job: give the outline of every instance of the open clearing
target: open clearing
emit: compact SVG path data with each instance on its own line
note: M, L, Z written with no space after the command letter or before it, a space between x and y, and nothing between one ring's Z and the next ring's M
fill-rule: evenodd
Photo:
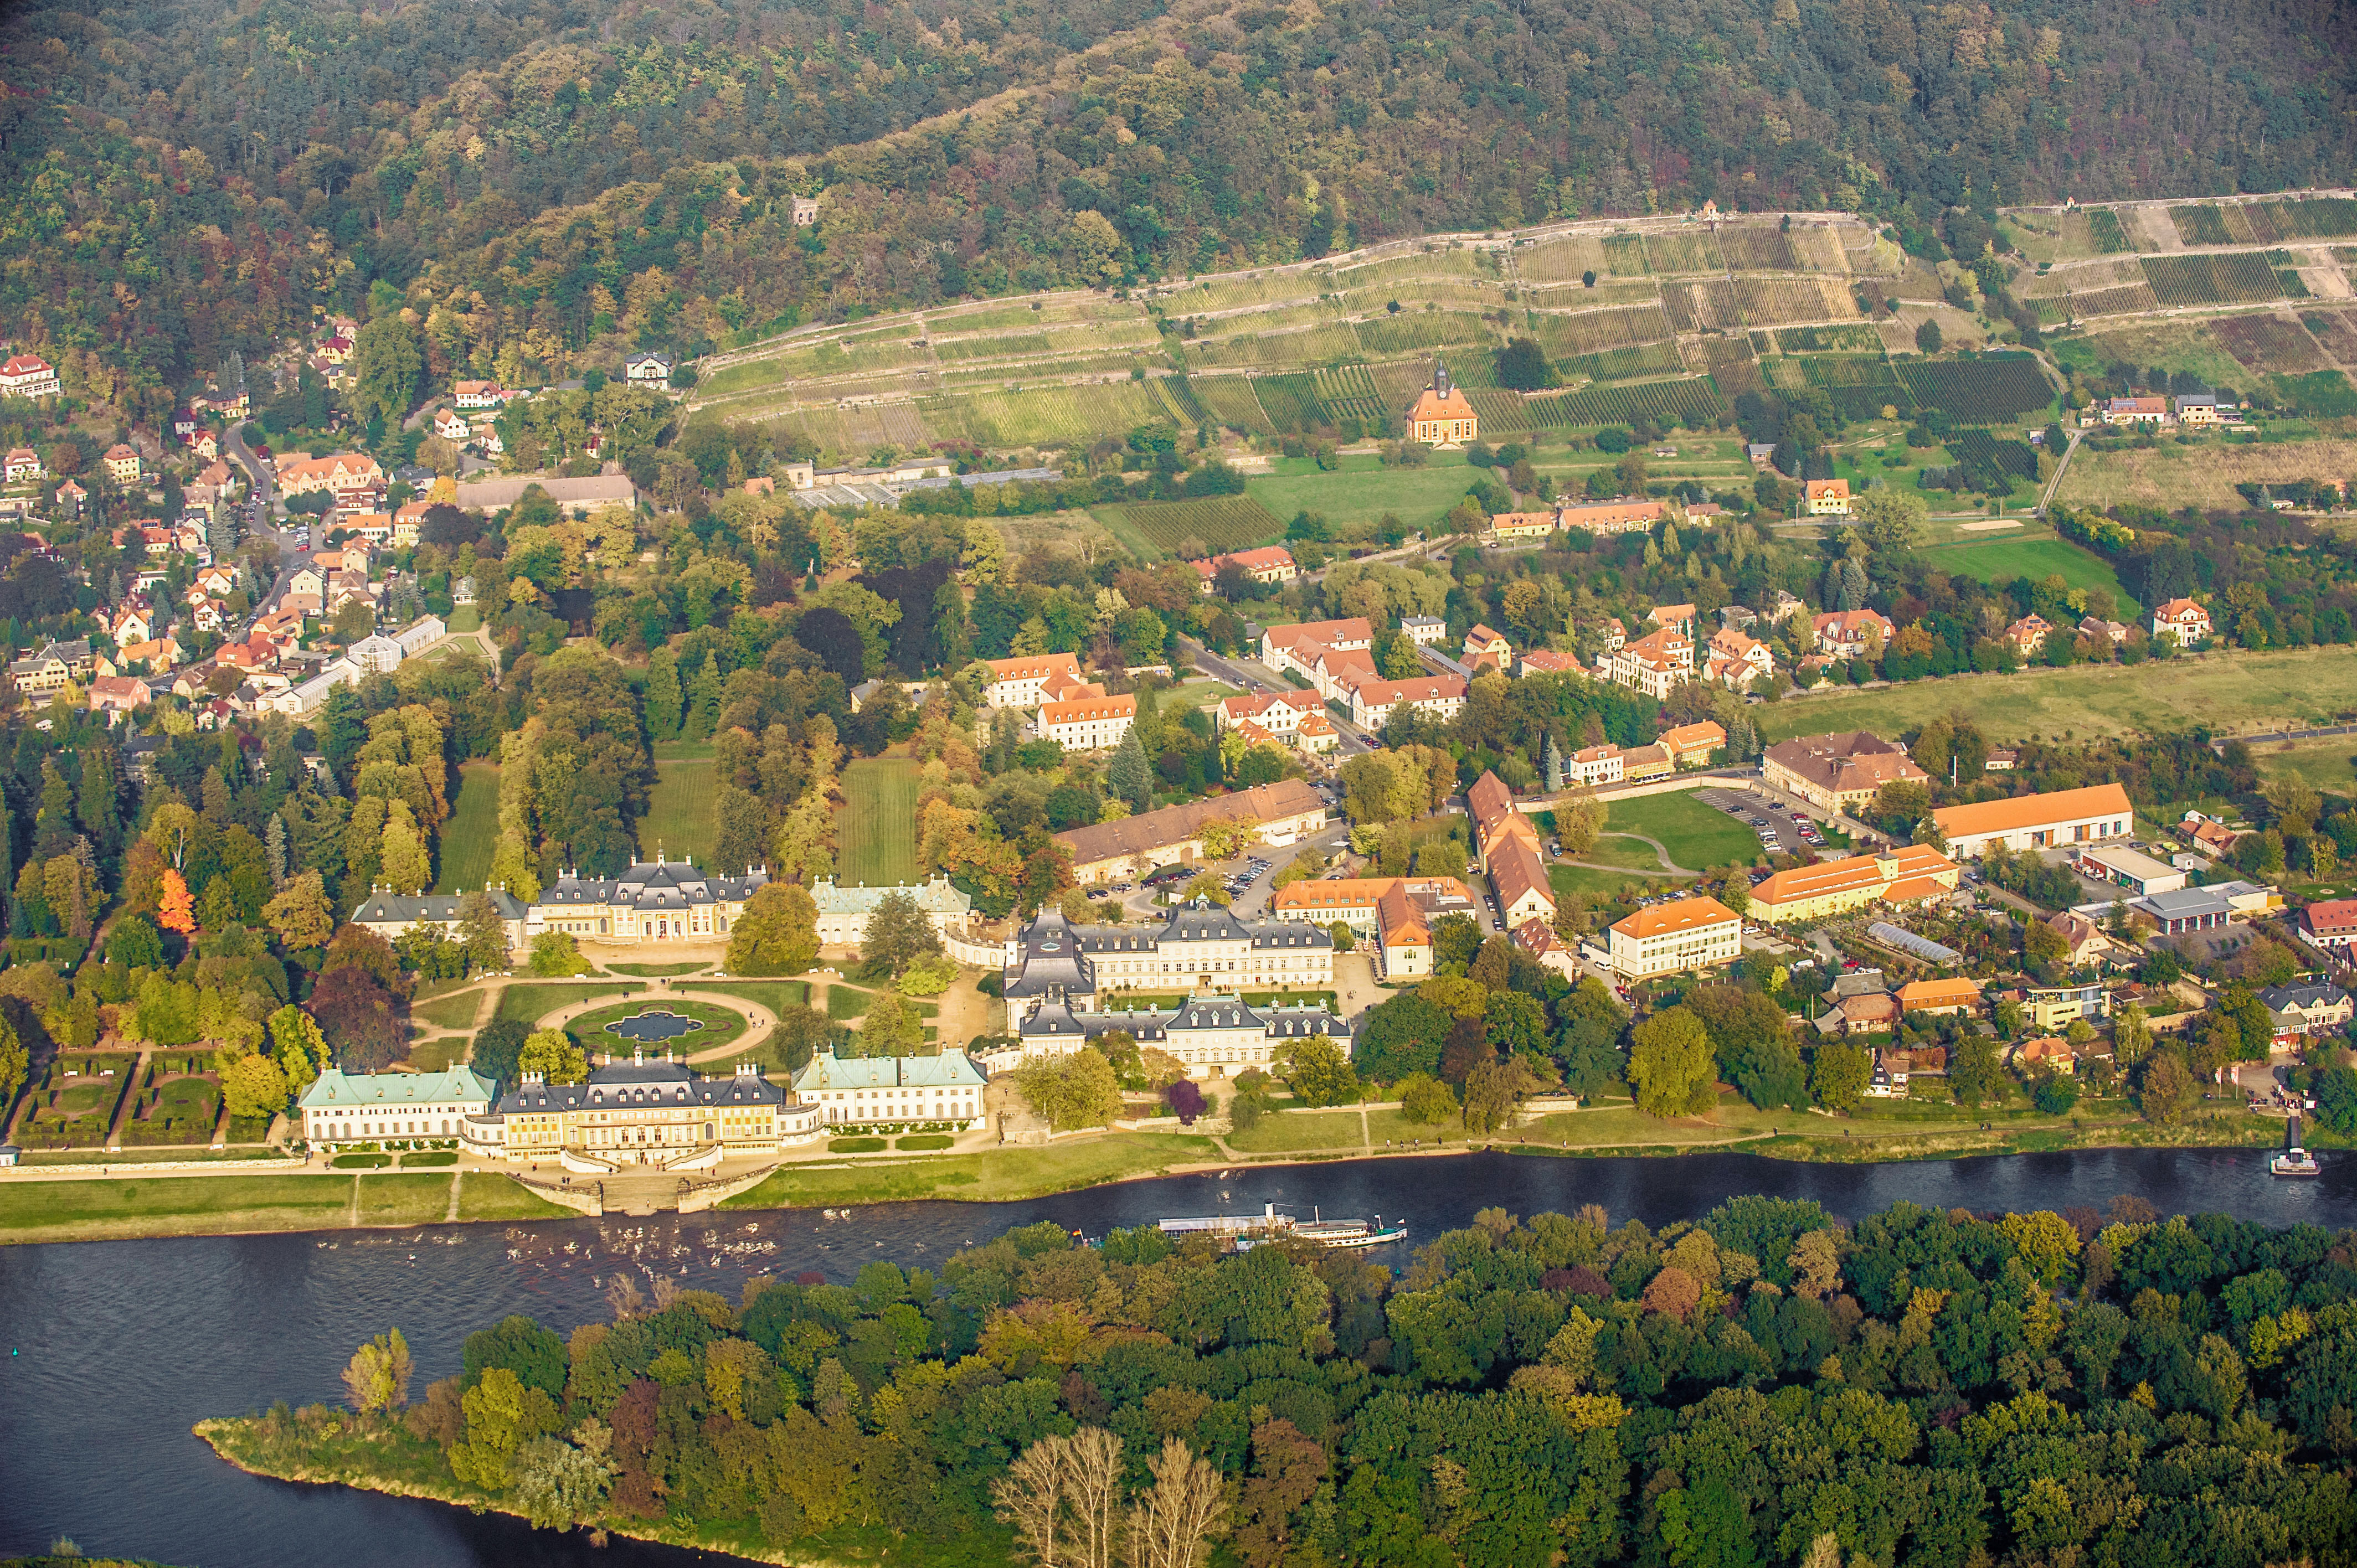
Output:
M2026 737L2175 732L2203 725L2221 734L2321 725L2357 706L2357 660L2338 647L2180 658L2132 667L2106 665L1931 680L1818 697L1803 696L1750 710L1769 743L1799 735L1867 728L1888 736L1951 713L1965 714L1991 741L2011 741Z
M660 853L670 860L688 859L705 865L717 832L714 799L714 767L707 745L700 757L677 755L682 748L660 742L654 748L657 779L639 830L640 858L651 861ZM716 868L733 872L740 868Z
M496 847L500 766L490 762L472 762L462 765L458 798L440 834L441 875L435 891L445 894L484 887L488 883Z
M356 1182L362 1226L404 1226L441 1222L447 1214L453 1179L449 1174L322 1175L188 1176L81 1182L13 1182L0 1187L0 1242L50 1241L140 1236L215 1234L344 1228L353 1211ZM471 1221L568 1217L568 1211L538 1198L501 1175L468 1172L460 1188L459 1218Z
M845 801L837 815L838 881L847 885L884 886L914 883L920 875L915 851L915 808L920 774L916 763L905 757L879 757L854 761L845 768L841 784Z
M2131 503L2170 510L2188 506L2222 510L2239 509L2246 504L2234 487L2239 483L2268 483L2302 479L2339 479L2357 471L2357 441L2330 438L2301 442L2233 444L2209 439L2190 446L2166 443L2148 449L2080 453L2072 458L2056 494L2058 503L2079 507L2109 507Z
M2345 795L2357 794L2357 737L2343 736L2321 741L2269 745L2254 747L2255 759L2261 773L2269 778L2296 778L2320 790Z
M2005 584L2025 576L2037 583L2058 574L2071 588L2102 588L2113 595L2115 610L2133 602L2108 562L2040 526L2035 532L1971 540L1945 545L1926 545L1921 553L1926 560L1952 575L1967 575L1991 584ZM1959 532L1975 525L1962 524Z
M1637 833L1661 842L1679 866L1695 870L1757 860L1760 852L1758 839L1748 826L1683 791L1611 802L1605 826L1606 833ZM1634 859L1606 840L1590 857L1620 865L1639 865L1651 856L1641 844L1631 842L1628 850L1641 853Z

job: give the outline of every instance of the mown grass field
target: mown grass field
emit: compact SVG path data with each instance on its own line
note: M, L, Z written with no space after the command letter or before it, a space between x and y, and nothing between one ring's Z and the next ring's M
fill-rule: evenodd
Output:
M2072 589L2102 588L2114 596L2115 613L2134 603L2110 564L2098 556L2054 534L2043 524L2027 523L2019 532L2009 530L1962 535L1957 542L1925 546L1920 553L1951 575L1966 575L1992 584L2005 584L2025 575L2036 583L2058 574Z
M1550 885L1558 898L1578 897L1592 902L1617 898L1632 888L1641 887L1652 881L1671 879L1667 873L1652 877L1564 864L1555 864L1549 866Z
M646 989L643 985L587 983L544 983L509 985L503 990L494 1021L510 1019L533 1024L564 1007L601 997L634 994Z
M625 1054L640 1047L652 1053L667 1048L684 1054L699 1054L735 1041L746 1032L749 1023L744 1013L715 1004L668 996L636 998L613 1007L597 1009L576 1017L565 1026L567 1034L587 1052ZM699 1023L703 1027L665 1040L650 1040L641 1044L611 1029L609 1026L649 1013L669 1013Z
M1735 863L1749 864L1760 857L1760 843L1749 826L1699 800L1694 794L1680 792L1613 801L1605 824L1606 832L1632 832L1658 840L1679 865L1695 871ZM1628 865L1639 862L1600 853L1596 857Z
M1220 1161L1219 1147L1208 1137L1183 1133L1113 1133L1042 1149L1007 1149L979 1155L934 1157L834 1169L785 1169L720 1207L731 1209L935 1198L976 1201L1006 1201L1165 1172L1174 1166Z
M726 982L699 986L703 990L742 998L766 1007L775 1015L791 1007L809 1005L811 983L803 981L772 981L769 982Z
M469 762L461 767L459 795L440 833L440 877L435 891L445 894L484 887L488 883L497 843L500 766L491 762Z
M1461 499L1475 476L1459 453L1435 453L1426 467L1386 467L1373 456L1340 457L1340 468L1331 472L1318 470L1255 476L1247 481L1247 493L1279 519L1288 521L1304 510L1325 519L1339 530L1378 521L1388 512L1415 530L1435 522Z
M1890 736L1953 712L1971 717L1989 739L2179 731L2201 724L2223 734L2325 723L2357 707L2357 661L2342 648L2314 648L2152 661L2136 667L2105 665L1953 678L1818 696L1803 696L1751 710L1769 743L1800 735L1863 728Z
M657 780L650 797L648 811L639 824L640 859L652 861L659 852L670 860L690 859L705 866L716 834L714 768L708 746L700 746L702 757L681 756L673 743L659 743L654 748Z
M215 1176L0 1184L0 1244L153 1236L221 1234L345 1228L350 1221L357 1181L361 1225L403 1226L441 1222L447 1211L453 1178L447 1174L330 1175ZM501 1175L471 1172L463 1178L459 1213L461 1219L499 1220L565 1217L568 1211L538 1198Z
M463 1029L471 1027L482 1000L479 993L469 993L413 1006L413 1016L435 1026L448 1029Z
M915 809L920 773L916 763L905 757L881 757L855 760L845 768L841 782L845 801L836 817L838 882L869 886L913 883L920 876L916 855Z

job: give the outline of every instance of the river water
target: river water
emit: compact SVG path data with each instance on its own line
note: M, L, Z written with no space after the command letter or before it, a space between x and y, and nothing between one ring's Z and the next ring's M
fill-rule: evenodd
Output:
M1733 1154L1653 1159L1561 1159L1489 1155L1319 1164L1130 1183L1014 1204L907 1203L870 1207L836 1219L805 1210L0 1248L0 1556L46 1549L61 1535L89 1552L145 1557L188 1568L402 1568L423 1564L648 1568L735 1560L617 1541L608 1548L435 1503L251 1477L220 1461L189 1431L197 1420L269 1405L340 1400L339 1370L356 1342L397 1324L417 1359L413 1393L457 1369L464 1337L510 1313L525 1312L562 1333L603 1314L603 1288L620 1272L646 1285L656 1273L735 1297L748 1276L818 1272L845 1283L871 1260L928 1266L1014 1226L1049 1219L1092 1235L1173 1215L1254 1211L1270 1202L1299 1214L1405 1219L1413 1246L1495 1204L1523 1215L1593 1203L1654 1226L1700 1216L1728 1196L1757 1193L1813 1199L1850 1219L1900 1202L1982 1210L2101 1207L2129 1192L2166 1213L2216 1211L2270 1224L2357 1225L2357 1161L2332 1161L2314 1182L2271 1181L2263 1151L2112 1151L1859 1166L1798 1165ZM1372 1256L1404 1264L1407 1248L1394 1245Z

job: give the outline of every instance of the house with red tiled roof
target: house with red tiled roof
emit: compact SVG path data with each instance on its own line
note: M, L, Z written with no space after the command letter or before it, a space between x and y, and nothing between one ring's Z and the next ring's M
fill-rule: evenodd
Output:
M0 397L40 398L59 395L61 389L57 372L49 363L36 354L19 354L9 357L0 367Z
M1189 563L1201 576L1201 592L1208 595L1215 592L1215 578L1223 567L1232 564L1258 583L1275 584L1293 581L1298 575L1297 566L1288 549L1280 544L1199 560Z
M2206 609L2190 598L2178 597L2166 602L2154 611L2151 623L2151 634L2155 639L2169 637L2183 647L2189 647L2212 638L2213 628L2212 618Z
M1844 478L1804 481L1804 511L1811 516L1850 515L1853 499L1848 480Z

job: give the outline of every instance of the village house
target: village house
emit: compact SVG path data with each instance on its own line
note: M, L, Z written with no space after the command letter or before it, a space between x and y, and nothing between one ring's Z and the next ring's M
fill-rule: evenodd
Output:
M1555 530L1557 514L1552 510L1503 512L1493 514L1480 535L1482 542L1491 544L1517 540L1543 539Z
M1625 756L1616 745L1606 743L1577 750L1565 759L1565 772L1567 782L1579 787L1593 787L1624 781Z
M142 461L137 452L128 445L117 444L107 450L102 460L109 475L118 485L130 486L139 483L142 472Z
M470 435L470 427L466 418L456 411L447 406L436 410L432 421L432 428L435 435L447 440L463 443Z
M1042 704L1039 711L1038 727L1042 737L1055 742L1068 751L1096 751L1118 746L1134 723L1137 700L1132 694L1114 696L1095 696Z
M2177 597L2166 602L2154 611L2150 629L2153 639L2168 637L2182 647L2190 647L2207 640L2213 635L2212 620L2205 608L2190 598Z
M2313 901L2299 911L2298 930L2302 938L2313 945L2349 960L2357 946L2357 898Z
M500 408L512 394L502 389L496 382L478 380L457 381L453 387L453 403L459 411L490 410Z
M37 453L29 447L16 447L8 450L5 462L5 479L11 483L41 478L44 475L41 462Z
M1694 645L1689 636L1666 627L1606 652L1598 660L1598 670L1605 679L1636 690L1663 702L1678 686L1694 678Z
M1469 688L1466 681L1452 675L1426 675L1398 681L1361 680L1350 684L1351 721L1365 730L1381 731L1401 705L1415 708L1445 720L1455 718L1464 708Z
M1873 656L1889 647L1898 629L1889 618L1872 609L1857 609L1816 614L1813 618L1814 646L1819 654L1830 659L1847 660L1863 655Z
M1437 362L1431 385L1420 392L1406 413L1409 439L1451 451L1479 437L1479 418L1463 391L1453 384L1444 363Z
M1299 571L1289 551L1285 546L1277 545L1217 556L1190 563L1201 577L1201 591L1208 596L1215 591L1215 578L1223 567L1233 564L1257 583L1278 584L1294 581Z
M53 641L11 662L8 673L18 693L32 695L49 695L71 682L89 680L92 670L91 651L87 639L66 642Z
M1753 680L1773 675L1773 655L1766 644L1744 631L1723 626L1708 641L1703 680L1738 692L1748 692Z
M1725 746L1727 739L1724 727L1714 720L1676 726L1663 732L1656 743L1667 751L1674 767L1682 769L1706 766L1713 753Z
M2172 399L2176 417L2179 424L2200 426L2216 425L2220 418L2220 403L2213 392L2179 394Z
M37 355L17 353L0 364L0 397L37 399L59 395L61 388L57 372L48 361Z
M2109 398L2102 406L2101 422L2107 424L2164 424L2171 422L2169 398L2151 394Z
M1485 664L1495 667L1502 672L1512 665L1513 651L1508 639L1485 625L1477 624L1467 632L1463 644L1462 662L1477 671Z
M1700 972L1738 961L1742 919L1713 897L1695 897L1641 908L1609 927L1609 962L1614 972L1626 982L1690 971Z
M1895 994L1903 1012L1937 1015L1966 1015L1977 1012L1982 1001L1981 983L1967 978L1920 980L1900 986Z
M625 380L632 385L667 387L674 368L674 361L671 356L656 352L640 352L628 357L625 365Z
M1561 674L1585 672L1577 655L1554 650L1535 649L1521 650L1516 657L1514 673L1519 678L1537 673Z
M1625 498L1562 506L1555 514L1556 524L1566 530L1579 529L1599 536L1649 529L1668 516L1667 504L1655 499Z
M2014 621L2004 630L2003 639L2012 649L2018 658L2026 660L2038 657L2042 651L2047 638L2054 629L2051 624L2033 612Z
M1804 481L1803 510L1808 516L1846 516L1851 513L1853 501L1848 480L1842 478Z
M1437 617L1410 616L1400 618L1399 627L1419 648L1436 646L1446 639L1448 624L1445 618Z
M1249 724L1255 725L1273 737L1290 744L1305 718L1320 711L1318 703L1306 694L1268 692L1228 696L1218 704L1213 714L1219 729L1229 730Z
M2273 1046L2286 1049L2298 1044L2304 1036L2330 1036L2344 1029L2357 1012L2348 993L2333 983L2319 982L2259 988L2255 998L2269 1010L2274 1026Z
M1076 653L1063 652L985 660L992 676L985 690L985 702L989 708L1033 709L1045 701L1059 701L1081 694L1102 694L1102 689L1083 680Z
M325 490L340 499L347 496L382 490L386 481L384 473L375 458L364 454L340 453L319 457L285 458L276 466L276 486L286 496L300 496Z

